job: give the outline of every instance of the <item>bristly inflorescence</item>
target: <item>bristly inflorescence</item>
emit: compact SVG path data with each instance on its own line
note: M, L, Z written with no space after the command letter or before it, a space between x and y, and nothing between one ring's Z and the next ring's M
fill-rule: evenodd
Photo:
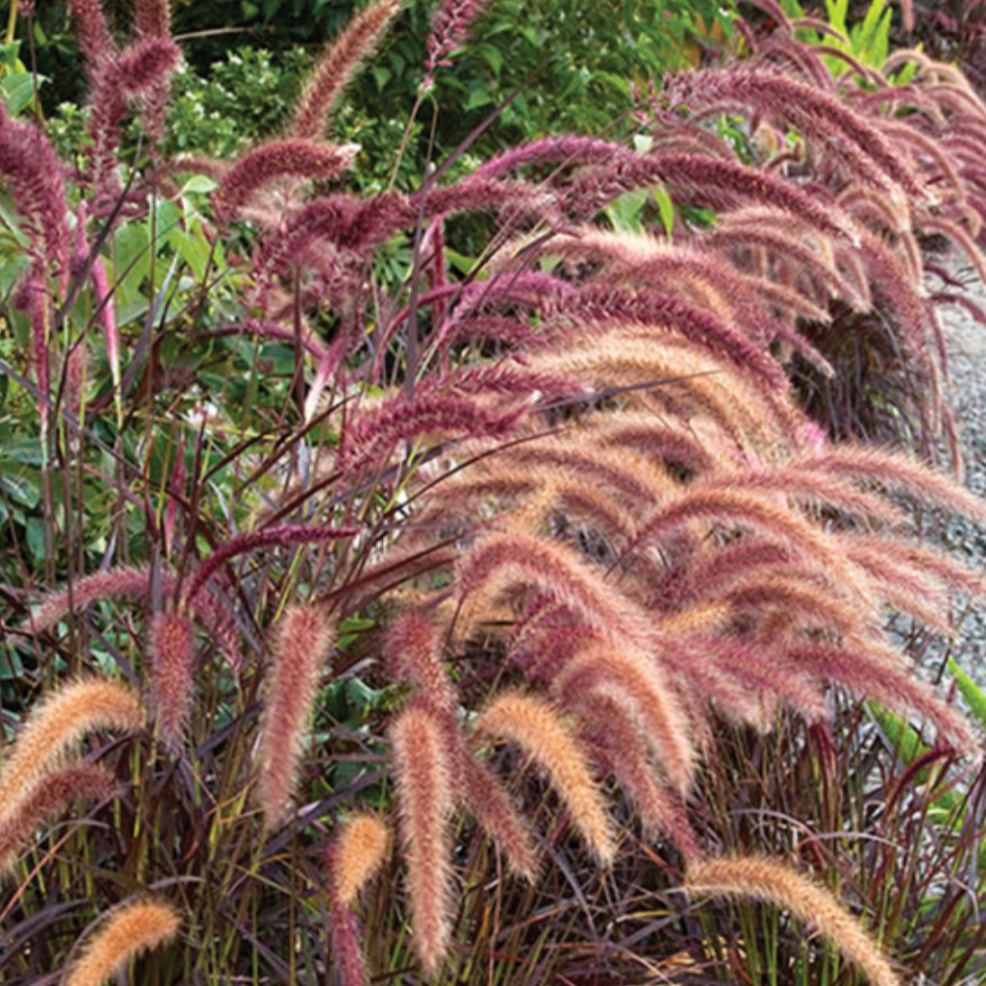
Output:
M921 251L926 234L949 238L986 274L979 248L986 216L986 109L956 73L916 52L834 76L775 4L779 29L741 64L673 77L646 117L650 151L591 137L549 137L507 150L456 180L430 174L417 190L362 195L340 187L356 151L325 140L339 96L401 10L397 0L382 0L359 13L321 58L285 132L228 162L156 162L154 193L168 194L167 174L188 167L214 176L212 239L257 235L223 302L223 324L198 336L208 290L187 345L249 342L294 349L294 370L279 425L244 441L270 457L237 487L255 522L245 527L236 506L206 517L218 466L199 487L175 464L162 565L108 567L45 597L21 630L49 642L63 621L88 631L104 621L95 604L147 604L143 632L128 633L136 661L113 639L105 651L143 681L184 809L199 804L258 848L248 876L270 890L277 872L300 884L308 872L285 847L304 826L334 827L316 888L329 905L330 960L349 986L366 981L362 892L384 866L394 814L413 948L426 974L436 976L455 947L461 848L473 822L515 875L535 885L542 867L572 851L571 833L614 881L637 824L658 853L684 868L689 893L763 899L812 924L879 986L896 982L888 961L832 897L796 872L763 858L705 859L717 820L697 810L724 721L763 735L790 718L824 729L838 689L935 727L935 756L980 754L980 740L960 712L919 676L885 625L889 608L932 634L951 634L954 599L986 598L986 580L922 542L911 514L924 506L984 521L986 507L943 472L908 454L841 440L841 429L808 415L791 379L840 380L844 319L874 319L890 334L898 368L921 371L923 416L949 436L938 306L956 298L922 283L946 278ZM32 323L35 379L48 397L51 327L65 274L86 271L103 323L113 385L123 390L129 349L112 316L114 286L86 228L122 203L117 153L130 104L141 105L150 134L159 134L168 76L178 59L167 3L140 0L133 43L118 45L98 3L72 2L92 87L91 148L71 263L65 178L39 128L0 117L0 169L21 216L32 263L16 298ZM136 693L102 681L65 685L31 715L0 773L0 863L15 858L36 830L72 803L110 800L118 787L104 767L65 761L65 754L89 729L139 729L145 718ZM169 906L145 901L113 916L69 975L72 986L104 981L135 952L175 937L179 920ZM312 729L324 684L364 673L380 686L367 720ZM379 765L376 813L332 820L348 793L336 788L335 742L358 745L350 763ZM445 0L433 20L424 91L482 9L480 1ZM638 232L613 232L603 210L625 193L661 187L674 204L672 223L645 213ZM457 218L479 214L498 229L486 254L464 274L451 264ZM191 866L214 849L198 830L139 850ZM383 287L375 262L402 235L415 245L399 284ZM721 111L749 117L750 143L739 155L709 123ZM345 654L349 617L385 624L367 647ZM902 59L917 65L914 86L889 85ZM545 793L537 817L518 791ZM251 751L225 759L244 735ZM156 779L159 748L142 768ZM266 387L283 382L256 364ZM296 800L318 809L291 814Z

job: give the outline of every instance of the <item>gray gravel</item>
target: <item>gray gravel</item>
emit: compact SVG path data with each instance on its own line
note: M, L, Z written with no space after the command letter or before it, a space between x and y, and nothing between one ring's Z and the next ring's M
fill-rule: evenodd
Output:
M986 327L981 326L963 309L949 307L943 310L943 319L950 361L951 397L956 408L964 452L967 486L981 496L986 497ZM953 653L957 661L982 685L986 685L986 606L970 609L963 619ZM945 521L942 540L958 560L981 572L986 571L986 528L958 519L950 518ZM986 309L986 293L972 268L957 262L953 267L957 276L967 284L971 297Z

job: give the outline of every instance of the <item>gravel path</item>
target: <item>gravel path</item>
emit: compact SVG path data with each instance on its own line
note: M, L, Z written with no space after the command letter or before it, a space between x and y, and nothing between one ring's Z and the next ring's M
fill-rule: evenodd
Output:
M969 489L986 498L986 328L980 325L964 310L950 307L944 310L943 318L948 346L953 401L958 411L958 419L965 456L966 478ZM965 616L954 652L957 661L981 684L986 686L986 606L979 605ZM986 529L961 520L950 519L945 526L943 541L957 558L981 572L986 571ZM955 265L956 274L967 284L972 298L986 308L986 293L972 269L960 263Z

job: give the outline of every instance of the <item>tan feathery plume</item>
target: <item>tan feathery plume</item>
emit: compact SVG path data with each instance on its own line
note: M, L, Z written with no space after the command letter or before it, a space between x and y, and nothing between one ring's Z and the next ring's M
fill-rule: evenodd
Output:
M35 707L5 760L0 777L0 821L10 820L49 769L58 764L62 756L90 730L108 728L126 730L138 730L144 722L144 711L137 693L119 683L99 678L86 678L69 683L57 689Z
M63 811L75 801L101 801L110 797L114 789L114 779L103 767L83 764L56 769L44 775L12 812L6 815L0 823L0 875L14 860L15 855L31 836L53 816Z
M400 9L402 0L379 0L370 6L354 15L337 39L333 41L314 69L296 108L291 126L292 136L317 139L328 126L331 110L343 91L350 83L362 62L370 55Z
M362 947L360 922L354 908L361 890L382 867L389 849L389 831L375 815L360 812L346 821L328 848L326 854L329 896L332 907L330 915L331 945L331 956L343 986L365 986L367 979Z
M611 389L621 393L623 402L649 409L660 409L674 417L686 420L693 416L707 416L729 436L738 439L744 436L762 447L794 435L793 419L762 391L754 387L728 364L678 347L657 347L653 340L631 331L621 332L611 330L602 335L586 333L584 343L546 354L538 353L530 357L531 370L563 376L600 391Z
M288 609L277 628L270 666L266 674L264 715L259 754L260 774L257 794L269 826L273 826L282 821L290 809L319 678L332 645L333 634L325 613L314 606L304 605Z
M389 849L390 835L384 823L373 814L359 813L346 820L334 842L331 852L331 867L335 898L343 906L350 907L355 903L361 890L381 870Z
M181 919L171 904L158 900L145 900L132 903L113 912L87 947L85 953L71 968L63 986L104 986L131 959L146 951L154 950L176 936L181 925Z
M401 826L407 866L415 950L428 976L437 972L448 950L451 925L450 918L453 882L451 821L455 804L454 765L443 723L433 711L411 702L391 726L390 735L393 766L401 817Z
M690 867L684 889L688 894L755 899L788 909L796 918L812 926L867 976L873 986L900 986L900 981L879 948L854 917L849 914L829 891L798 872L789 865L764 856L738 856L706 860Z
M533 758L549 775L553 784L566 803L574 825L603 866L612 864L616 849L614 833L599 786L592 777L588 761L576 738L559 713L543 699L527 694L508 692L497 697L485 708L476 721L476 730L486 735L506 738L515 743Z

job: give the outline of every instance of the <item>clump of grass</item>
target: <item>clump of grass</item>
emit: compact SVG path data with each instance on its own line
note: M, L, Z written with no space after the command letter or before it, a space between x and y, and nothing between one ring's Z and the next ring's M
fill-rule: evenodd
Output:
M926 547L908 509L932 506L983 520L986 508L947 476L905 453L834 441L800 405L789 378L807 364L825 379L844 370L810 327L845 309L888 321L906 361L935 386L942 379L935 308L920 294L922 230L948 235L978 259L974 167L946 167L929 147L986 110L944 69L913 55L928 83L899 92L834 81L822 90L801 78L811 54L781 68L768 44L747 61L672 79L654 107L653 153L598 139L552 137L508 151L455 181L449 163L423 176L418 189L357 196L343 187L353 151L322 138L338 93L398 9L385 1L360 14L323 58L296 112L294 129L226 163L168 161L118 187L118 125L139 100L152 126L175 54L164 16L138 18L138 39L118 47L97 4L75 4L94 89L93 143L77 184L38 170L53 155L40 130L0 117L4 178L22 216L29 265L18 287L31 334L29 385L40 399L46 505L68 507L92 488L142 513L144 528L116 527L100 571L86 575L77 529L66 520L65 585L19 623L32 680L50 686L62 669L53 654L147 683L158 730L136 736L115 772L60 761L84 731L144 723L136 695L114 683L67 684L40 705L0 777L11 858L22 852L27 832L75 797L115 804L48 850L43 889L25 879L11 903L14 982L60 969L67 940L138 887L172 886L188 922L183 976L317 979L333 966L352 984L414 959L427 975L470 982L498 962L503 978L598 975L660 937L642 961L665 976L679 964L720 977L739 961L757 982L766 950L774 968L813 970L817 957L777 934L760 950L751 909L739 909L740 931L709 936L702 913L669 897L684 869L693 890L752 891L809 918L876 982L891 982L889 967L831 897L768 858L709 862L711 848L792 854L783 827L739 822L747 810L810 832L799 849L830 870L819 844L882 827L910 838L905 905L886 897L901 868L876 856L889 835L852 851L853 874L873 875L883 927L900 932L901 967L975 972L974 890L969 899L930 900L946 858L913 828L922 796L911 793L907 826L872 814L876 802L899 812L917 777L897 771L889 788L873 726L831 712L845 691L935 727L934 762L979 757L979 737L960 712L917 673L884 624L888 605L911 616L930 634L951 633L954 597L984 595L982 577ZM182 167L214 174L217 188L183 219L193 287L160 275L157 255L140 285L149 294L144 327L77 315L79 297L105 310L128 285L90 275L114 260L109 236L142 222ZM118 910L71 975L103 982L136 951L176 937L172 906L143 902ZM68 400L49 372L91 325L103 327L107 363L95 402ZM706 123L737 109L782 134L796 130L805 152L739 156ZM662 184L678 207L673 229L608 230L604 210L626 192ZM463 276L448 261L456 216L494 214L489 253ZM445 4L429 49L434 72L478 5ZM972 860L976 822L960 812L936 819L938 844ZM378 266L396 241L410 243L408 270L382 279ZM386 816L401 832L397 866L386 866ZM72 215L82 248L74 265L60 256ZM949 422L942 395L932 389L921 413ZM624 935L658 900L663 920ZM337 825L337 815L368 803L380 812ZM717 210L715 227L685 220L703 205Z

